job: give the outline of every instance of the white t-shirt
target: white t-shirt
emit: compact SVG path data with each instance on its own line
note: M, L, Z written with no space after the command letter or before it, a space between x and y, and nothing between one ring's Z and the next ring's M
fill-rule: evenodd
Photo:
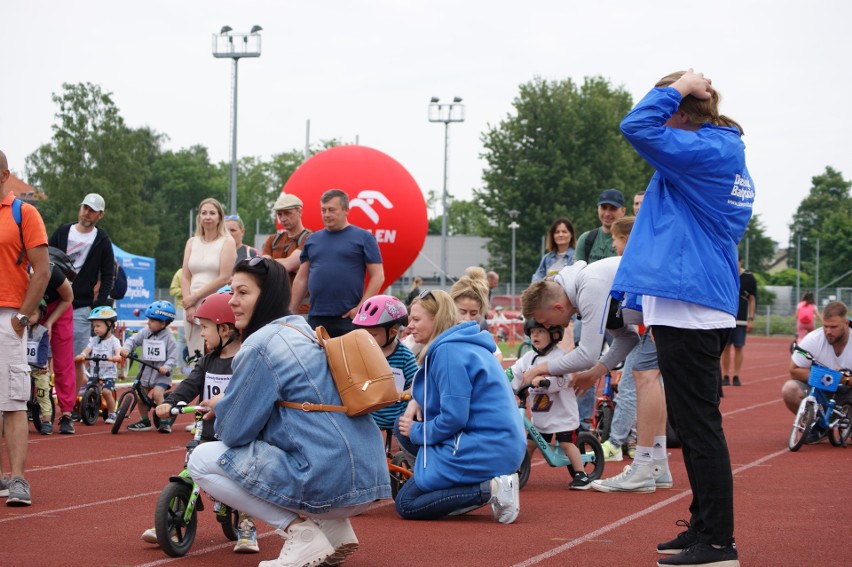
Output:
M672 299L643 295L642 300L643 319L646 326L658 325L684 329L715 329L732 328L736 326L736 321L734 316L726 312L700 305Z
M824 331L820 328L808 333L799 344L799 347L812 354L815 359L820 363L832 369L852 368L852 341L848 342L840 356L836 355L834 349L828 342L825 337ZM808 368L812 366L812 362L797 352L794 352L791 358L795 365L801 368Z
M551 384L548 388L530 388L527 404L531 411L532 421L536 428L543 433L557 433L577 430L579 426L579 414L577 402L572 385L573 380L570 374L556 376L550 375L545 377L550 378ZM523 373L534 365L553 360L557 360L566 353L556 345L550 352L543 356L539 356L532 350L524 354L511 368L514 377L511 382L511 387L515 390L520 387L523 377Z
M79 273L86 260L97 233L97 228L87 233L83 233L78 230L76 224L70 227L68 238L66 253L73 263L75 270Z

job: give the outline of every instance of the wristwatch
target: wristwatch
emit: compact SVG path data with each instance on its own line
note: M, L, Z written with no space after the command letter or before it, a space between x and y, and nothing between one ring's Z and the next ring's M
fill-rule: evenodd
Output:
M30 322L28 316L25 315L21 313L16 313L15 317L23 328L28 327Z

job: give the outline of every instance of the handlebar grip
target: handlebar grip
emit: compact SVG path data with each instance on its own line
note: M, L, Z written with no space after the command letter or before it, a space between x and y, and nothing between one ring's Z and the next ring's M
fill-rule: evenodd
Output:
M550 379L546 378L545 378L541 380L538 387L548 387L552 384L551 383Z

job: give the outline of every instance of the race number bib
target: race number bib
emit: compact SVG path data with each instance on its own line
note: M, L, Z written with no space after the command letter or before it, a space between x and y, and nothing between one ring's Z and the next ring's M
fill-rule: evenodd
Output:
M27 360L29 364L38 364L37 355L38 345L38 341L27 341Z
M203 399L210 399L217 395L225 392L232 375L230 374L215 374L208 372L205 374L204 389L204 394Z
M401 392L405 390L405 377L403 372L401 369L392 367L391 369L396 389Z
M166 345L164 340L145 339L143 342L142 351L142 359L146 361L157 362L161 363L166 361Z

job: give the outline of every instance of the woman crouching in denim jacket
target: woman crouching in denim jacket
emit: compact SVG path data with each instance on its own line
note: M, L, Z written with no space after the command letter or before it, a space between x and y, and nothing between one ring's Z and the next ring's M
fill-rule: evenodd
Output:
M192 454L188 470L201 487L217 500L272 525L285 540L278 560L260 562L265 567L315 565L325 560L339 565L359 544L348 518L364 511L376 500L390 497L389 478L381 435L370 415L353 418L338 412L307 412L274 404L279 400L341 405L323 350L299 331L313 335L303 317L289 314L290 293L288 276L278 263L257 257L239 262L233 271L231 303L237 328L242 332L243 344L233 363L233 374L225 394L204 404L215 408L215 431L219 441L202 444Z

